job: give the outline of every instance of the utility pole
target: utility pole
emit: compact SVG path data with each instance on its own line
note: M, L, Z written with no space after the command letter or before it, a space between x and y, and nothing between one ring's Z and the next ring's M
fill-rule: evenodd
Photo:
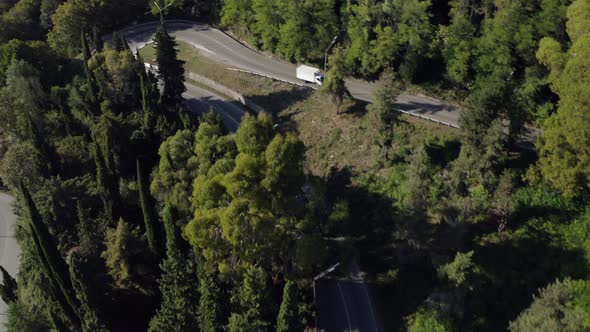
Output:
M174 2L174 0L173 0L168 4L161 8L157 1L152 2L154 3L154 4L158 9L160 16L160 20L162 23L164 22L163 15L164 10L171 6Z
M338 38L338 35L334 36L334 37L332 41L327 48L325 52L324 67L324 75L326 74L327 66L327 59L328 53L330 49L336 42Z

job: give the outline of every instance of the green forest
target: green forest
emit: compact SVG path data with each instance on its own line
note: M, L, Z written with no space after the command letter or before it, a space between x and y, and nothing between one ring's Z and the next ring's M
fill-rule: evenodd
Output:
M317 331L316 277L335 263L341 264L329 278L343 279L358 266L367 285L380 331L440 332L447 331L590 331L590 0L289 0L126 0L0 0L0 184L15 198L16 238L21 250L16 276L1 268L0 296L9 307L4 319L7 331L105 332L110 331ZM179 45L167 22L173 18L205 22L260 52L290 62L322 66L328 57L327 80L319 90L295 90L309 106L319 99L339 127L332 141L343 142L351 125L371 143L360 168L358 145L340 148L347 162L338 162L307 136L305 124L284 113L290 98L257 96L267 112L247 112L235 133L227 129L220 114L213 109L197 116L183 101L189 74ZM396 97L416 91L460 104L459 129L424 123L396 111ZM118 30L140 22L159 22L153 37L154 59L144 59ZM373 103L352 100L345 84L347 76L374 83ZM154 60L157 70L147 70L145 63ZM327 129L329 122L314 125Z

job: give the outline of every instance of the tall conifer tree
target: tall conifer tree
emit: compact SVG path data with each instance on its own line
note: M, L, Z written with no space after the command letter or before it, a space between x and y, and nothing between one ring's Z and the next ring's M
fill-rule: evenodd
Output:
M279 312L277 319L276 332L303 331L299 317L298 312L297 292L297 288L296 284L292 280L288 280L285 285L283 291L283 297Z
M198 290L196 286L198 282L194 263L184 256L180 247L180 239L174 217L173 208L167 205L164 209L163 213L167 242L167 257L161 265L163 273L159 282L162 295L162 303L156 314L150 323L150 330L155 332L166 330L172 332L194 331L198 329L197 313L199 301Z
M21 184L21 190L27 209L29 212L30 222L29 226L36 249L45 271L46 276L50 283L50 288L61 309L72 325L75 327L80 327L80 318L77 310L79 304L75 296L67 266L58 250L53 238L43 221L27 189Z
M177 106L182 99L182 95L186 90L184 83L184 61L177 58L177 44L174 37L167 32L163 20L154 37L156 49L156 59L158 67L158 75L164 85L164 89L162 97L162 102L167 105L172 106Z
M0 266L0 270L2 274L2 284L0 284L0 295L6 304L13 302L17 300L17 290L18 286L16 280L3 268L5 267Z
M153 209L154 203L149 190L149 184L144 173L141 163L137 158L136 163L137 177L139 194L142 212L143 214L146 232L146 236L150 249L158 258L162 257L162 247L163 247L160 235L160 225Z
M200 294L198 310L198 319L199 327L202 332L214 332L223 331L221 297L221 291L216 282L216 276L211 272L200 266L199 271L199 292Z

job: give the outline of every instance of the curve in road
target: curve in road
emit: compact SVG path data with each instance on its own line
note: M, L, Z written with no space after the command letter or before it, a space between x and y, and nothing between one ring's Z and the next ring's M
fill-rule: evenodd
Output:
M190 108L193 113L201 115L211 110L215 111L219 114L226 129L231 132L235 132L239 126L241 119L246 112L240 107L218 95L206 89L190 84L185 83L187 90L183 95L185 99L185 105Z
M295 73L296 65L273 58L262 54L240 43L223 32L204 24L179 20L167 21L167 28L175 35L177 39L185 42L202 51L201 53L215 61L287 82L302 85L301 81L296 78ZM396 107L398 111L425 118L458 128L458 120L461 107L437 99L419 95L401 94L397 99ZM152 37L158 26L159 22L149 22L126 28L120 31L125 37L132 50L138 49L152 42ZM374 88L374 84L365 81L354 79L347 79L346 84L353 97L364 101L371 102ZM309 87L316 88L310 84L303 84Z
M186 82L185 80L185 85L186 91L182 95L185 100L184 104L192 111L194 115L201 115L211 110L215 111L219 114L226 129L231 132L235 132L239 126L241 119L245 115L245 110L211 91ZM155 73L157 66L146 63L146 69Z

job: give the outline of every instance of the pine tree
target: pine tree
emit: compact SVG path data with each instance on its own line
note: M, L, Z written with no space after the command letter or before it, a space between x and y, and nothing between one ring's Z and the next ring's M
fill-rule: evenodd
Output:
M330 58L330 68L326 74L326 79L321 89L326 93L330 95L333 103L336 107L336 114L339 114L341 105L346 97L350 96L350 93L345 84L345 80L346 70L344 62L344 51L340 48L336 48L333 55Z
M2 284L0 284L0 295L4 302L8 304L17 300L17 288L18 286L16 280L3 268L5 267L0 266L0 270L2 274Z
M298 315L297 286L292 280L288 280L285 285L283 291L283 297L279 312L277 319L276 332L302 331L304 329L301 325L300 317Z
M398 114L399 114L394 108L396 99L399 94L399 90L395 83L395 77L393 71L389 70L385 70L382 74L374 91L374 102L366 107L368 110L374 113L376 122L378 143L385 153L392 142L393 138L393 126Z
M119 220L116 228L107 230L105 241L106 248L100 255L105 261L108 273L113 279L116 287L137 290L146 294L153 294L151 279L146 279L145 276L153 275L152 267L153 263L148 247L142 235L137 227L132 227L126 222Z
M184 84L185 76L184 66L184 61L178 59L175 38L168 33L163 22L162 22L154 37L154 41L156 48L156 59L158 66L158 77L162 80L164 87L162 98L162 103L171 106L176 106L182 101L182 95L186 90Z
M423 212L427 205L426 204L430 196L429 190L432 180L430 160L425 146L421 145L418 149L416 149L410 157L410 161L406 176L407 176L407 183L406 183L409 194L408 200L410 209L415 213Z
M142 212L143 214L147 240L151 251L158 257L162 257L162 247L163 247L160 236L160 226L154 212L154 203L149 190L149 184L146 178L139 159L137 159L136 164L138 187L139 194Z
M68 270L66 264L58 250L53 238L43 221L27 189L21 184L21 191L29 214L30 222L29 226L34 244L40 260L43 266L46 276L50 283L50 288L53 294L64 314L75 328L80 326L80 319L77 310L79 303L75 297Z

